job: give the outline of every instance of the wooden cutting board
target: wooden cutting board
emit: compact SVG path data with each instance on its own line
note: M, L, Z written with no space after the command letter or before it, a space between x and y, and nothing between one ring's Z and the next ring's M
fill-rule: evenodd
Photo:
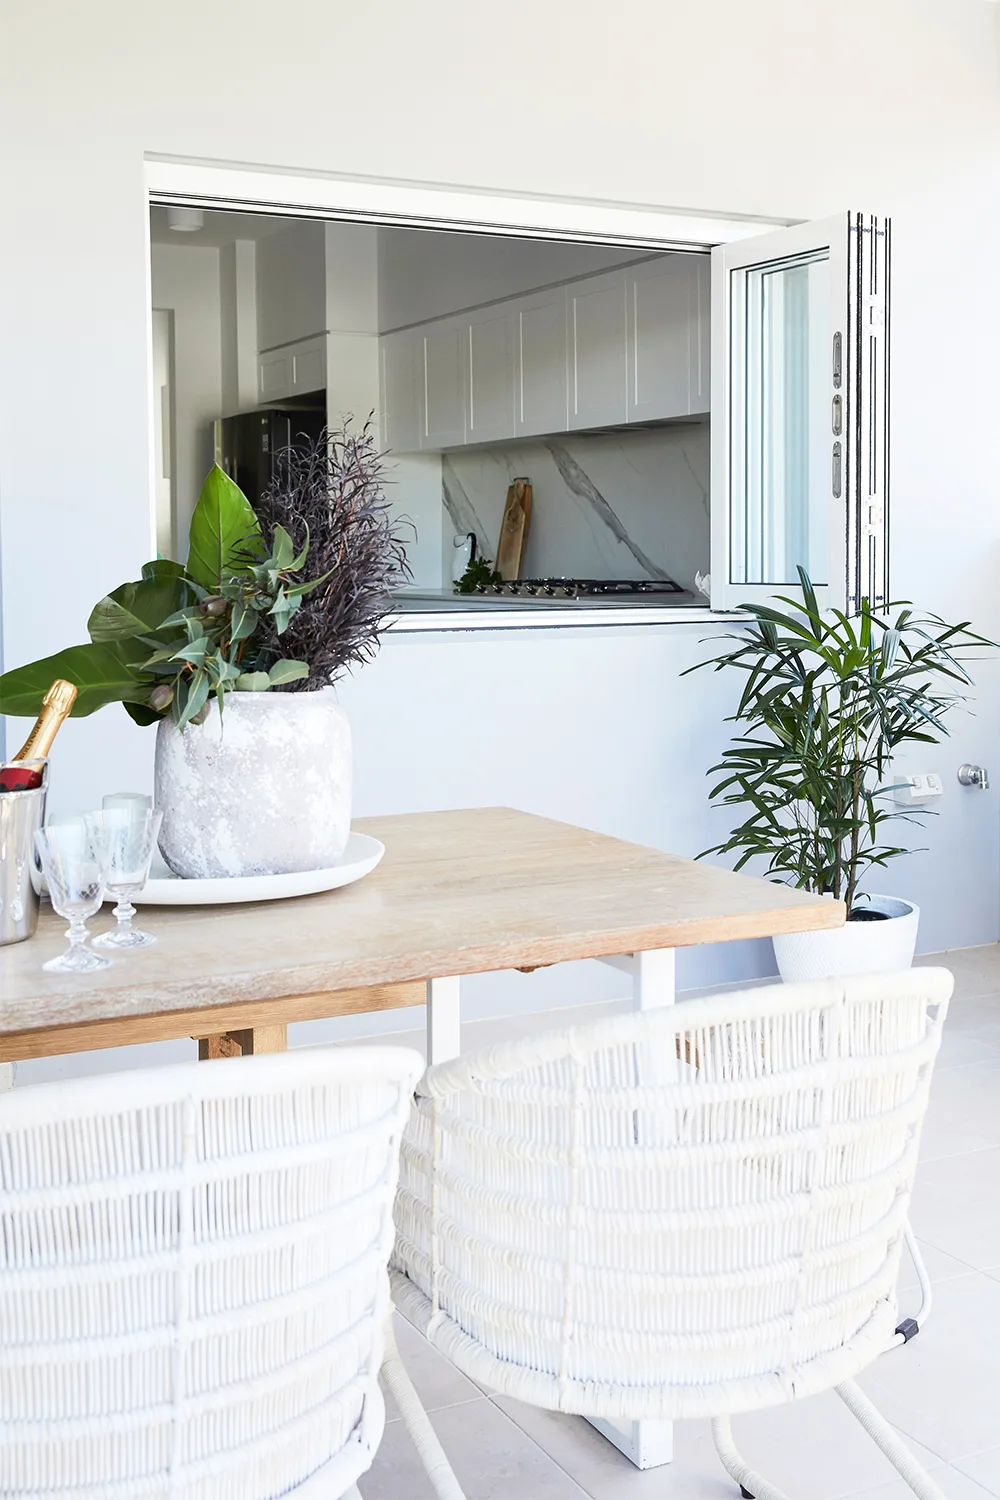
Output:
M498 545L495 566L503 580L517 580L520 576L532 509L532 485L528 478L516 478L508 488Z

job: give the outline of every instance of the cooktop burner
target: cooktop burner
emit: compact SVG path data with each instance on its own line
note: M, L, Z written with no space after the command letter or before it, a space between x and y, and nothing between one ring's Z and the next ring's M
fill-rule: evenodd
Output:
M672 595L684 593L684 588L671 580L621 580L575 579L555 578L510 580L490 585L479 585L476 590L477 594L507 597L530 597L560 599L572 599L586 597L618 597Z

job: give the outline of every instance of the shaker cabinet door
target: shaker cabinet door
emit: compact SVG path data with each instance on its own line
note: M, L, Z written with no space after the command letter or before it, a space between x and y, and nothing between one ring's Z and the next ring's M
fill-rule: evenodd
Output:
M627 420L626 341L626 281L624 269L571 284L567 289L570 355L570 399L569 428L576 429L622 424Z
M565 432L569 423L567 346L566 287L561 286L519 299L515 306L516 340L516 384L515 431L518 436Z
M633 422L676 418L709 410L707 387L702 400L700 360L700 274L703 265L707 273L707 256L670 254L627 270L628 305L628 421ZM708 279L706 273L704 285L707 293Z
M382 336L380 340L381 438L382 444L397 453L412 452L419 450L424 429L423 356L423 337L410 329Z
M514 315L508 306L494 306L470 315L467 321L466 353L467 363L467 441L471 443L508 439L514 436L515 366L514 353Z
M432 450L462 445L467 441L466 424L465 360L464 339L467 324L465 319L455 318L423 326L424 421L422 447Z

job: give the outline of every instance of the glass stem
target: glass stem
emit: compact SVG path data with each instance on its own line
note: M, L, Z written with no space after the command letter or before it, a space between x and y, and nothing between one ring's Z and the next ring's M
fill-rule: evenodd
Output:
M122 894L114 910L118 931L122 933L130 933L132 929L132 921L136 913L136 909L130 900L131 890Z
M70 919L66 937L71 952L84 948L87 943L89 936L85 918L80 915L74 915Z

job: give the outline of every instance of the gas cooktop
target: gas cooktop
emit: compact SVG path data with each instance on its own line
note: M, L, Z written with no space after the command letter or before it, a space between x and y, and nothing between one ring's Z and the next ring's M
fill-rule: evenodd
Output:
M506 580L495 584L478 586L474 592L479 595L523 598L527 597L561 599L604 597L644 597L682 594L686 590L671 580L621 580L555 578Z

